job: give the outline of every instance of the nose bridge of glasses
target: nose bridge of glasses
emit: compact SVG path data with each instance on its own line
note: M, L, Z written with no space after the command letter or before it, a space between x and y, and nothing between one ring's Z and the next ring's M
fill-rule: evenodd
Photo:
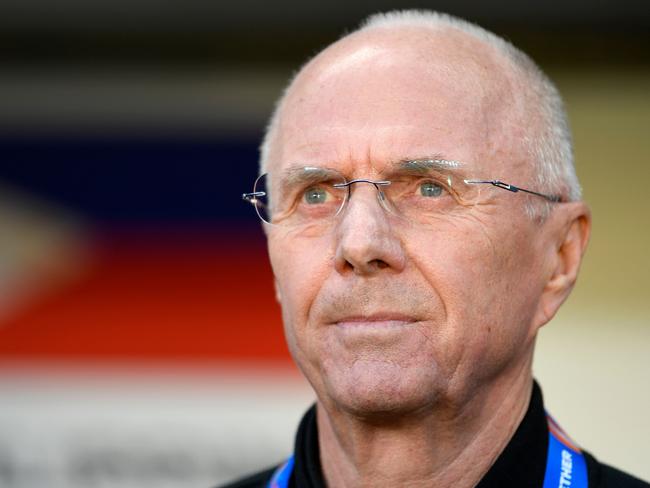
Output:
M383 208L389 210L387 203L387 198L384 189L392 183L387 180L373 180L360 178L358 179L354 179L343 183L339 183L332 185L336 188L343 189L347 189L347 200L350 201L352 194L352 185L359 183L365 183L374 187L377 193L377 198Z

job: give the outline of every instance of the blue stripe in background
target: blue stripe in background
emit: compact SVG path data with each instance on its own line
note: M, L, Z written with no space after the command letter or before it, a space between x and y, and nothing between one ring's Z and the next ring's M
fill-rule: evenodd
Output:
M257 219L251 219L251 209L241 199L241 193L250 190L257 172L259 134L229 140L173 137L144 137L88 138L60 137L0 139L0 182L36 195L69 208L100 224L148 222L170 224L182 223L207 224L214 222L231 221L257 225Z

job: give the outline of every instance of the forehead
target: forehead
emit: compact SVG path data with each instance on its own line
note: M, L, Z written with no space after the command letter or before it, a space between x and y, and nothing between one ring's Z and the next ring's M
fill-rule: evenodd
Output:
M282 167L291 164L348 166L361 171L384 170L383 166L405 159L440 156L475 164L485 170L512 158L515 146L517 124L512 124L513 109L517 104L500 59L478 41L416 30L404 32L374 32L350 36L329 48L307 65L294 81L283 103L269 160L271 165Z

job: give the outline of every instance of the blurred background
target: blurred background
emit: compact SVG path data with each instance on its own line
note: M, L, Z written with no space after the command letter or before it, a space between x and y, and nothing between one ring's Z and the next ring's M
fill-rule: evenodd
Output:
M296 0L219 2L130 0L4 0L0 5L0 487L207 487L281 460L291 451L295 426L314 397L287 357L262 236L255 214L239 198L251 186L256 172L258 141L274 101L289 76L307 58L376 11L398 8L432 8L459 15L495 31L532 55L553 78L564 95L574 131L578 173L594 215L593 237L577 288L561 312L541 333L535 366L550 411L577 441L608 462L650 480L650 354L650 227L648 195L650 145L650 4L645 0L567 0L482 2L475 0L340 2L307 3Z

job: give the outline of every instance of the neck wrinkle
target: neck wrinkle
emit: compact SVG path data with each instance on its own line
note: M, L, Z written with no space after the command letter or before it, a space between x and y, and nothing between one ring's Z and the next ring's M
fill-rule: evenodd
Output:
M509 381L498 381L482 388L473 398L472 402L451 418L447 415L441 416L433 407L429 415L421 416L411 422L401 418L392 423L371 424L341 411L327 412L320 400L317 404L317 418L322 469L327 486L348 488L393 486L470 488L476 486L504 450L523 418L529 406L533 382L531 369L527 366Z

